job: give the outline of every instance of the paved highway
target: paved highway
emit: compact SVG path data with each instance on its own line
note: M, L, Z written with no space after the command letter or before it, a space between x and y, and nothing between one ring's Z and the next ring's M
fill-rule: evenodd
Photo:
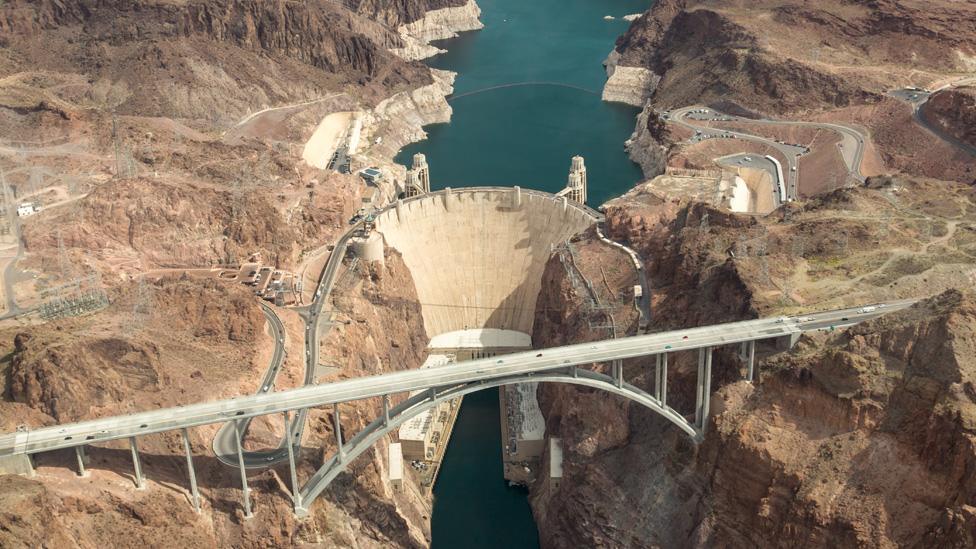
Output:
M361 222L356 224L341 237L332 251L321 276L311 304L307 307L296 308L306 323L303 353L305 366L304 386L314 385L318 358L321 312L330 295L347 249L349 239L363 226ZM214 451L220 461L230 466L238 467L236 436L233 422L228 422L221 429L214 441ZM259 468L271 466L288 459L287 438L284 435L275 449L257 452L243 452L244 468ZM300 445L307 415L307 409L301 409L292 420L293 442L296 446ZM268 378L273 368L273 364L265 378L260 394L271 390ZM241 434L246 433L247 423L242 422Z
M306 307L295 307L306 323L303 353L305 365L305 375L304 384L307 386L315 384L315 374L318 363L319 339L323 335L320 323L322 309L331 294L346 252L349 240L359 231L363 229L363 220L352 225L337 242L324 268L311 304ZM245 468L258 468L271 466L288 458L286 437L283 436L276 449L264 452L243 452ZM236 436L234 436L233 423L223 429L226 433L218 444L215 438L214 450L223 463L237 467L236 452ZM293 442L295 446L300 445L308 410L302 409L292 418ZM472 187L452 190L454 193L475 192L500 189L502 187ZM528 189L521 189L523 194L536 194L548 196L548 194ZM602 214L580 205L596 217L602 219ZM396 206L395 204L390 204L375 212L378 214ZM435 195L447 193L446 189L429 193ZM230 459L230 454L235 455L234 459Z
M862 181L865 180L859 169L864 155L865 137L855 129L838 124L796 121L785 121L769 119L752 119L728 115L710 108L708 113L700 114L693 111L706 109L700 106L691 106L674 110L669 115L669 122L700 132L700 137L719 137L723 135L732 135L736 138L763 144L774 148L786 158L788 164L784 167L787 189L787 198L791 200L798 198L797 184L799 171L798 160L802 153L800 148L770 139L746 133L708 126L697 123L717 118L721 121L786 126L806 126L838 132L853 149L848 167L852 176ZM844 154L846 164L849 156ZM696 120L696 118L706 118L703 120Z
M399 393L437 388L447 388L505 377L557 370L574 366L656 354L794 335L799 332L846 327L883 314L910 306L915 301L903 300L866 308L852 308L791 317L768 318L586 343L463 362L449 368L417 369L249 396L42 428L0 436L0 456L40 452L234 420Z
M938 91L976 82L976 79L966 79L944 85L932 92L915 88L908 88L889 91L890 95L909 104L912 108L914 121L938 138L971 156L976 157L976 147L957 139L953 136L945 133L940 127L930 124L924 113L925 108L931 96Z
M275 380L280 371L285 356L284 327L277 315L271 307L261 302L262 308L270 326L275 348L268 368L256 394L272 392ZM213 450L217 458L223 463L236 467L238 466L237 449L237 430L234 425L239 424L241 436L245 436L249 427L251 418L237 422L227 422L218 431L213 440ZM268 458L276 454L276 450L271 452L248 452L245 456L245 467L250 463L262 463L269 462Z

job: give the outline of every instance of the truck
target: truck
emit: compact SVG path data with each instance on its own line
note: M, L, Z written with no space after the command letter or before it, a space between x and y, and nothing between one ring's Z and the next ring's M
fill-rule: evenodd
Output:
M865 313L869 313L874 311L877 310L877 306L866 306L859 309L858 308L858 313L864 314Z
M634 285L633 288L634 296L635 300L638 300L642 298L642 286L640 285Z

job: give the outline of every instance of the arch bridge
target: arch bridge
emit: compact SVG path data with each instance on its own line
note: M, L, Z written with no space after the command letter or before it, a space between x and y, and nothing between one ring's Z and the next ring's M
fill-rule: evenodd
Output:
M22 469L27 474L33 473L30 455L72 447L77 452L79 473L84 475L84 450L87 445L126 438L130 443L137 487L144 486L136 438L153 433L182 430L193 506L199 511L200 503L188 434L189 428L274 414L284 414L294 508L297 515L305 515L312 503L349 462L402 423L441 402L479 390L527 381L567 383L600 389L635 402L661 415L699 443L707 431L711 390L712 351L719 346L736 345L746 365L746 380L754 379L756 341L773 340L784 349L792 346L803 332L845 327L913 304L907 300L873 306L814 313L807 316L758 319L537 350L462 362L449 367L403 371L287 390L29 430L0 435L0 470ZM337 451L301 486L298 480L294 455L297 444L289 421L291 412L332 405ZM694 412L686 416L667 404L667 370L670 353L698 350L697 392ZM339 404L369 398L383 398L382 415L348 440L342 437ZM654 394L624 381L623 359L655 355ZM236 440L242 485L245 516L252 516L239 431ZM610 376L585 367L599 362L612 364ZM390 407L390 395L417 392L402 402Z

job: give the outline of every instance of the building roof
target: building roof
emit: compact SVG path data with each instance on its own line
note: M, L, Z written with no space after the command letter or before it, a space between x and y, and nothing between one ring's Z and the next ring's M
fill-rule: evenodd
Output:
M400 443L391 443L389 446L389 476L390 480L401 480L403 477L403 465L402 448Z

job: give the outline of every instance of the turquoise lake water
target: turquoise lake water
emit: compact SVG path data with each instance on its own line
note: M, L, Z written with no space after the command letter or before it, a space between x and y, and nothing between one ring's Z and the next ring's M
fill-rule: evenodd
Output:
M430 66L459 72L450 101L454 111L451 123L428 126L429 139L404 148L396 161L409 166L412 155L420 151L428 157L432 189L486 185L519 186L554 192L564 188L572 155L584 155L588 172L590 205L594 207L630 189L642 177L639 168L628 159L622 146L633 130L638 109L599 100L606 73L601 64L628 25L621 17L648 9L647 0L479 0L485 28L436 44L449 52L428 60ZM540 545L525 489L508 487L502 476L502 454L497 389L470 394L464 400L434 491L432 542L434 549L533 549ZM603 20L605 14L617 17L614 21Z
M633 130L637 109L625 105L604 103L599 96L606 78L602 63L628 25L620 16L645 11L650 2L627 0L481 0L483 28L436 44L449 52L428 60L431 66L458 72L454 94L449 100L454 110L451 123L428 126L429 139L407 146L395 159L408 167L413 153L425 153L431 168L432 189L484 185L519 186L555 192L564 188L572 155L579 154L586 158L591 207L629 190L642 177L639 168L629 160L622 146ZM605 14L617 17L615 21L604 21Z

